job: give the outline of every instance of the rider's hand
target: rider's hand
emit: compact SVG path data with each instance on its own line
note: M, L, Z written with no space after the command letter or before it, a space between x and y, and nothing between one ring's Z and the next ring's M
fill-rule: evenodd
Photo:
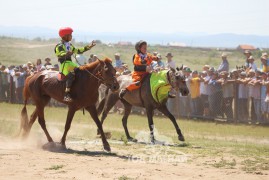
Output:
M68 51L67 54L69 56L70 56L74 53L72 51Z
M151 72L152 70L151 66L147 66L146 68L146 72Z
M95 40L93 40L90 45L87 46L90 48L91 48L95 46L96 44Z

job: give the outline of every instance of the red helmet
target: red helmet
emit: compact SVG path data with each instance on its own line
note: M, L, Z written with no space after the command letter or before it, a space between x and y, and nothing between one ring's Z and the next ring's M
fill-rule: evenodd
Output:
M63 27L59 29L59 35L61 38L65 36L65 35L72 34L73 30L72 28L68 27Z

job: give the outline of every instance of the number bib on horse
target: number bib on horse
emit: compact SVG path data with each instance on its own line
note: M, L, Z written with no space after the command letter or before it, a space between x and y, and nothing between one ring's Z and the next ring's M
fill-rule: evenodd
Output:
M168 70L164 70L157 73L152 73L150 79L150 86L152 95L154 99L157 103L163 103L168 97L168 92L170 91L171 87L171 86L168 81L167 76L167 74Z

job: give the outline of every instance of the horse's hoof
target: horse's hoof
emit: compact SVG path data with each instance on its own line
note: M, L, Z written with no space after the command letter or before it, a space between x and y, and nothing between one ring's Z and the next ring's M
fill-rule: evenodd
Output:
M156 140L155 139L151 139L151 144L154 145L156 144Z
M181 141L185 141L185 139L183 135L179 136L178 135L178 140Z
M97 135L100 135L101 134L99 129L97 129Z
M128 142L138 142L138 140L134 138L128 138Z
M55 149L59 151L63 151L67 150L66 145L61 143L55 143L56 145Z
M55 148L56 144L53 142L49 142L45 144L42 146L42 149L46 150L50 150L54 148Z
M108 145L104 145L104 150L107 152L111 152L111 149L109 143Z

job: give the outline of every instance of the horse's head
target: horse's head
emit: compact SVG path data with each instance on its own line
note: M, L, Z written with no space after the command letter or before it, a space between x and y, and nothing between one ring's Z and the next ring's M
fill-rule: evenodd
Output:
M182 95L183 96L187 96L189 94L189 90L186 84L185 78L186 80L186 78L182 71L183 67L183 64L180 68L176 68L175 73L176 85L176 89L177 87Z
M99 74L102 78L102 83L106 85L108 87L113 91L117 91L119 88L119 84L116 79L116 71L112 65L111 60L107 58L104 60L99 60L100 64Z

